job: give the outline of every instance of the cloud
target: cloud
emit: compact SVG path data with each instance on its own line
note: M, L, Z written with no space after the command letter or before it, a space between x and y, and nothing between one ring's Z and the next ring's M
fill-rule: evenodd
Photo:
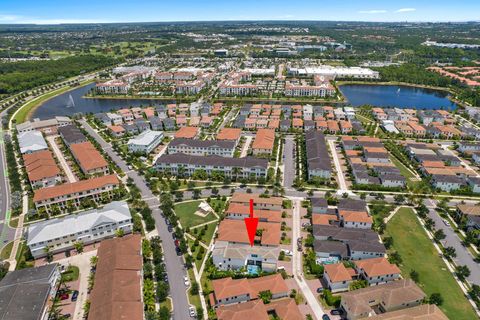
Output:
M416 11L416 8L402 8L400 9L399 9L395 12L399 13L412 12Z
M22 17L14 15L4 15L0 14L0 22L13 22L17 21L22 18Z
M361 10L363 11L358 11L358 13L365 14L378 14L387 13L387 10Z

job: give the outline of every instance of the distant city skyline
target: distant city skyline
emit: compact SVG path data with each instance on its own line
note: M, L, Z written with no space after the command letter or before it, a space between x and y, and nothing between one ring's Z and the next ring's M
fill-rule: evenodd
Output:
M287 1L283 0L246 0L239 2L212 0L197 1L193 0L172 1L144 0L131 1L123 0L105 0L101 1L85 0L81 2L70 2L55 0L33 1L3 0L0 9L0 24L40 24L85 23L142 22L206 21L251 20L312 20L384 22L399 22L406 21L413 22L480 21L480 1L468 0L458 2L442 0L410 1L389 2L376 0L363 1L347 0L339 2L326 2L315 0Z

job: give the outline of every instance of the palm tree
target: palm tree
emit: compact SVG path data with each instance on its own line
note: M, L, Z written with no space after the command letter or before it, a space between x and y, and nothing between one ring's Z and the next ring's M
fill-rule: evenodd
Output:
M84 248L84 243L80 241L78 241L74 243L74 247L77 252L78 254L79 252L79 254L83 252Z
M51 251L51 247L52 246L48 245L44 247L44 250L43 248L45 255L46 253L46 258L47 262L51 262L53 259L53 253Z

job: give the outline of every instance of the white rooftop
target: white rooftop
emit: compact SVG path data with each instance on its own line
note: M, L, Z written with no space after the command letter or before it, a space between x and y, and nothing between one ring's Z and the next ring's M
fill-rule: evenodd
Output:
M134 138L129 139L128 144L129 145L141 145L148 146L158 138L163 136L163 131L158 131L148 130L141 133Z
M115 201L106 205L101 209L90 210L79 214L48 220L32 224L28 227L27 236L27 245L47 241L51 239L59 238L86 231L104 224L118 223L132 218L126 201Z
M18 140L20 148L20 152L23 154L48 149L48 146L41 132L37 131L29 131L27 132L23 132L18 135Z

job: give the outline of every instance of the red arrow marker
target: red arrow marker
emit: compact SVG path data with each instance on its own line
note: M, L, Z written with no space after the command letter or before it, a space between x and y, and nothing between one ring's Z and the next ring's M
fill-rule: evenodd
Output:
M244 219L248 235L251 246L253 246L258 224L259 219L253 216L253 199L250 199L250 217Z

